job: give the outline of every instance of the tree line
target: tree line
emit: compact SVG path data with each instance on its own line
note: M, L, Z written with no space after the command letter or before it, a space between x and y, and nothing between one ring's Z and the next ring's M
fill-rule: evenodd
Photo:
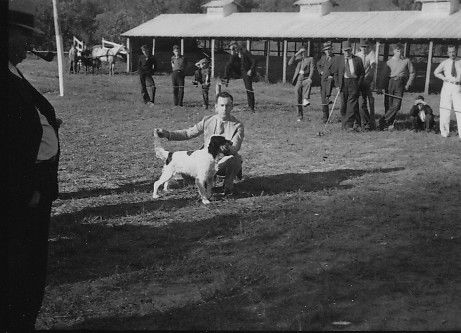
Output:
M120 35L124 32L161 14L170 13L203 13L202 5L210 0L58 0L58 9L60 20L61 31L66 49L71 46L73 35L90 45L100 44L102 38L121 43L125 40ZM45 36L37 41L37 47L43 49L55 49L55 44L52 2L48 0L35 0L40 3L36 19L37 26L45 32ZM267 12L296 11L297 9L293 4L295 0L238 0L241 11L263 11ZM414 0L373 0L377 1L384 1L403 10L414 9L415 5ZM339 8L347 8L352 3L357 3L370 2L370 0L333 0Z

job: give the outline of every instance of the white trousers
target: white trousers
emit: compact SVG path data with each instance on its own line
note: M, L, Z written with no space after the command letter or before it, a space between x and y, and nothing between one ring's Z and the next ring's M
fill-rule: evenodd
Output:
M457 85L450 83L444 82L441 93L440 102L440 130L442 137L447 137L449 134L449 129L451 113L453 110L456 114L458 133L461 139L461 85Z

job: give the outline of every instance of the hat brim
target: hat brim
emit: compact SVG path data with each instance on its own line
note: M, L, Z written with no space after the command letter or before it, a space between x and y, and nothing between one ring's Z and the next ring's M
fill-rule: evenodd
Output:
M343 51L350 51L353 49L350 47L345 47L347 48L343 48Z
M325 46L327 47L323 47L322 50L323 51L332 49L332 47L330 46Z

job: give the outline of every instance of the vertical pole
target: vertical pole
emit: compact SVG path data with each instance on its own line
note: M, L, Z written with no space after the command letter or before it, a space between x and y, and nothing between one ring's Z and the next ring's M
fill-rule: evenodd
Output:
M269 82L269 70L270 52L270 40L267 40L266 43L266 60L265 77L265 81L268 82Z
M405 42L404 45L404 57L409 57L410 55L410 46L411 44L407 42Z
M154 39L153 37L152 51L152 55L155 55L156 41L155 37Z
M376 63L374 75L374 86L376 90L378 88L377 85L378 72L379 62L379 56L380 42L378 41L376 41L375 52L375 59Z
M310 57L311 55L311 43L310 39L307 43L307 56Z
M60 96L64 96L64 91L63 68L63 42L59 24L58 15L57 5L56 1L58 0L53 0L53 5L54 23L56 40L57 50L58 68L59 78L59 82Z
M132 56L130 44L130 39L128 36L127 41L127 59L126 72L129 73L131 68L131 54Z
M251 41L248 39L246 42L246 47L248 51L251 51Z
M215 38L211 39L211 77L214 78L215 76Z
M383 62L386 62L388 60L389 54L389 44L386 42L384 42L383 58Z
M286 83L287 60L287 40L284 40L283 43L283 67L282 82L285 83Z
M180 41L181 47L181 55L184 55L184 38L181 38L181 43Z
M431 73L432 64L433 52L433 41L431 40L429 44L429 49L428 60L427 64L426 75L425 88L424 93L427 94L429 93L429 89Z

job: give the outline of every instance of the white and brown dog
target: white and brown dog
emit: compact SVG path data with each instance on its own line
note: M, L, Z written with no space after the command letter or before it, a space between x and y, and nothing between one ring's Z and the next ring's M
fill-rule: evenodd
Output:
M154 131L154 141L156 157L162 159L165 163L160 178L154 184L154 189L152 197L155 199L159 198L158 189L164 183L164 191L168 191L168 184L170 179L177 174L183 174L195 178L195 182L202 200L203 204L210 204L211 192L214 181L214 177L217 171L217 166L219 161L222 157L226 156L230 146L232 146L232 142L219 135L213 135L210 139L208 146L196 151L187 151L167 152L160 144L158 134Z

